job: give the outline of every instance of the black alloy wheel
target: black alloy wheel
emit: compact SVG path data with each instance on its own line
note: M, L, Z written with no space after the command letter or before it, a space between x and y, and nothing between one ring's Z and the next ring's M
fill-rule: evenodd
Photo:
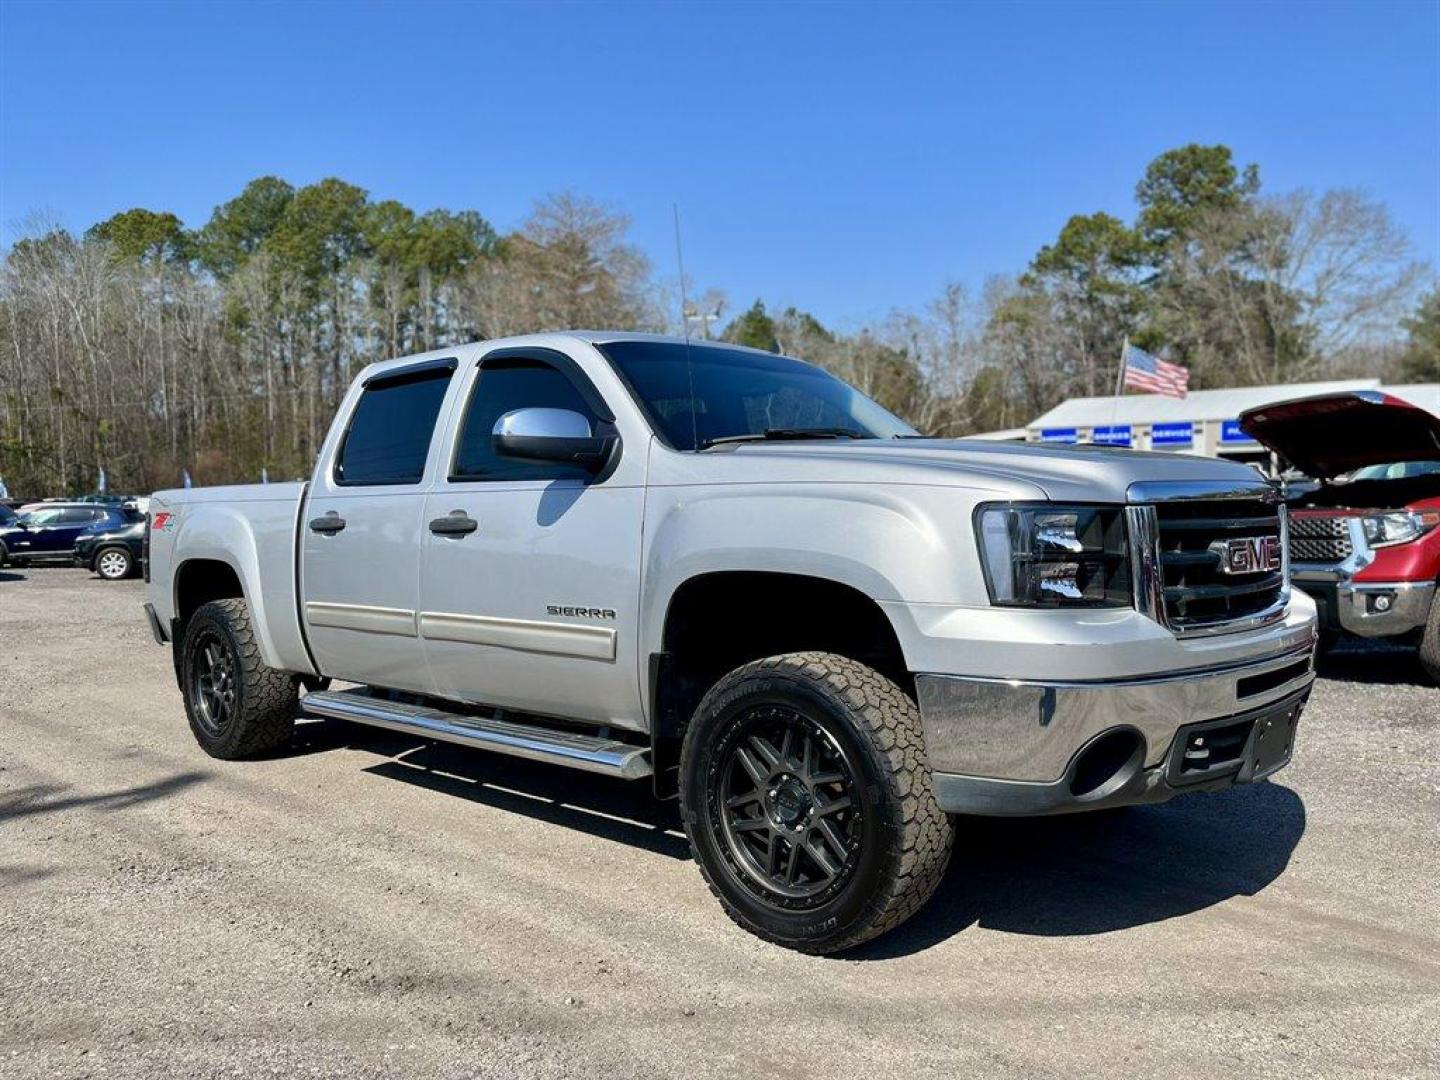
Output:
M237 699L236 661L228 642L218 632L206 631L195 644L196 654L192 662L190 691L194 720L212 738L221 738L236 715Z
M936 800L915 699L892 680L857 660L825 652L797 652L764 658L734 669L710 687L688 722L680 748L679 789L682 816L696 862L726 913L744 929L776 944L816 954L840 952L897 926L922 906L943 877L953 838L952 824Z
M834 738L813 719L791 706L763 705L738 715L712 759L709 782L710 825L723 837L728 856L740 880L759 900L797 911L818 906L840 889L855 869L863 811L855 792L855 770Z
M298 704L298 678L292 673L271 668L264 663L245 600L237 598L213 601L201 606L188 621L177 646L178 672L191 729L202 748L213 757L230 760L271 752L285 743L291 735Z

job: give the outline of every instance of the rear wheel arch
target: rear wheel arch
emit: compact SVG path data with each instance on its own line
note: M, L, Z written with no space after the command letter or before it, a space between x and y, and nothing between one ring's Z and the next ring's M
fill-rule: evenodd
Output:
M227 599L239 599L248 601L240 575L230 563L218 559L198 558L184 561L176 568L174 582L174 611L179 637L194 615L203 605L212 601Z

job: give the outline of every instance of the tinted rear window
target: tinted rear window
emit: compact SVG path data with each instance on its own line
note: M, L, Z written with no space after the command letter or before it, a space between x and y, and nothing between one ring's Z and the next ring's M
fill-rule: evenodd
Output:
M394 378L373 381L365 388L346 433L335 470L336 481L346 485L418 483L422 477L437 417L452 373L452 367L440 367Z

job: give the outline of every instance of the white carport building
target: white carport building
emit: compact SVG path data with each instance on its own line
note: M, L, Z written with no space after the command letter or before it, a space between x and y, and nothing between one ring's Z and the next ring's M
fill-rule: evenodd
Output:
M1343 391L1380 391L1440 414L1440 384L1383 385L1377 378L1193 391L1185 399L1153 394L1069 399L1025 426L1025 441L1057 444L1090 443L1263 462L1269 460L1269 453L1239 430L1238 416L1246 410L1281 401Z

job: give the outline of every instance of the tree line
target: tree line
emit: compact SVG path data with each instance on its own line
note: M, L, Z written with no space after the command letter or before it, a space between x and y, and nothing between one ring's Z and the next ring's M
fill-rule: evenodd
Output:
M670 292L629 237L625 215L573 194L544 196L516 230L500 234L478 211L416 210L334 178L301 188L262 176L192 230L165 210L128 209L78 235L37 222L6 254L0 279L0 474L16 494L92 491L103 466L113 489L142 492L176 484L184 469L200 484L304 476L353 373L372 361L472 340L569 327L678 331ZM797 356L829 368L923 430L940 436L1019 425L1068 396L1110 393L1124 338L1191 367L1193 386L1241 385L1368 373L1418 381L1440 379L1440 291L1416 300L1431 279L1384 206L1352 190L1265 196L1256 166L1238 167L1227 147L1191 145L1157 156L1137 185L1135 218L1128 224L1104 212L1073 216L1017 277L994 277L977 297L949 282L930 303L857 329L834 329L794 306L773 312L759 299L718 328L723 339ZM725 297L711 290L700 303L708 314L724 311Z

